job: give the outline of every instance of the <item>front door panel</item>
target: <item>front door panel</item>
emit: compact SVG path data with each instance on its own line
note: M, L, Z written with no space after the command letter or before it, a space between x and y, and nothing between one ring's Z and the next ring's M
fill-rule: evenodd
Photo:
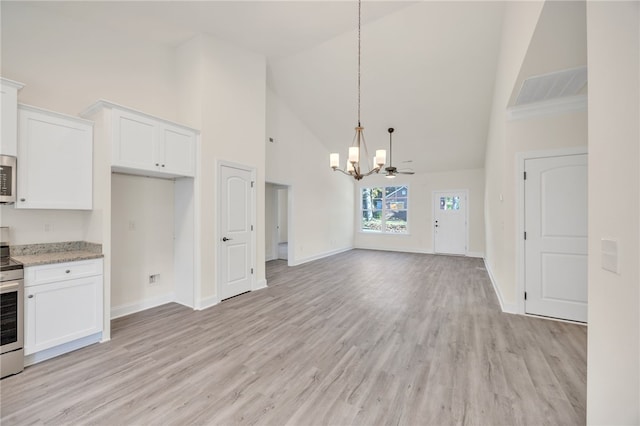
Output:
M467 229L466 210L467 199L465 191L448 191L446 192L434 192L434 252L444 254L453 254L462 255L466 254Z

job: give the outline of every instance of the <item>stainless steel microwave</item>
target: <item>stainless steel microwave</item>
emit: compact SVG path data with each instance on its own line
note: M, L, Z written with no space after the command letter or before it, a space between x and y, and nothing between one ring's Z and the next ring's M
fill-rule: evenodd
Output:
M0 204L11 204L16 202L16 165L17 164L16 157L4 155L0 155Z

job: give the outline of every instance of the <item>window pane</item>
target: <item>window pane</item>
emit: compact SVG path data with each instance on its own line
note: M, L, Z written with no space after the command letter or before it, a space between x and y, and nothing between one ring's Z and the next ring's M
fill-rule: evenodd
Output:
M398 187L385 187L386 202L386 206L388 209L395 210L408 209L408 188L405 186L400 186Z
M382 188L362 188L362 210L378 209L382 209Z
M455 196L457 197L441 197L440 200L440 209L443 210L459 210L460 208L460 197Z
M402 211L387 213L385 223L385 232L392 233L407 233L407 210Z
M362 215L362 225L360 229L370 231L382 231L382 212L380 211L363 210Z

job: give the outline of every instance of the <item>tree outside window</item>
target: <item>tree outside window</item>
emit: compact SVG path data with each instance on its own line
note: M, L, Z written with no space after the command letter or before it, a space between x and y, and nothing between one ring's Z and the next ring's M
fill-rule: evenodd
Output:
M362 200L361 205L362 216L361 231L400 234L407 233L408 186L388 186L386 187L369 187L361 189Z

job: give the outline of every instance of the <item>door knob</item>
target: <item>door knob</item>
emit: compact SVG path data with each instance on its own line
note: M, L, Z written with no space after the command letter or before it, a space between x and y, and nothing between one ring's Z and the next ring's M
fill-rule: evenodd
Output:
M232 238L223 237L222 241L224 242L232 240L230 239Z

